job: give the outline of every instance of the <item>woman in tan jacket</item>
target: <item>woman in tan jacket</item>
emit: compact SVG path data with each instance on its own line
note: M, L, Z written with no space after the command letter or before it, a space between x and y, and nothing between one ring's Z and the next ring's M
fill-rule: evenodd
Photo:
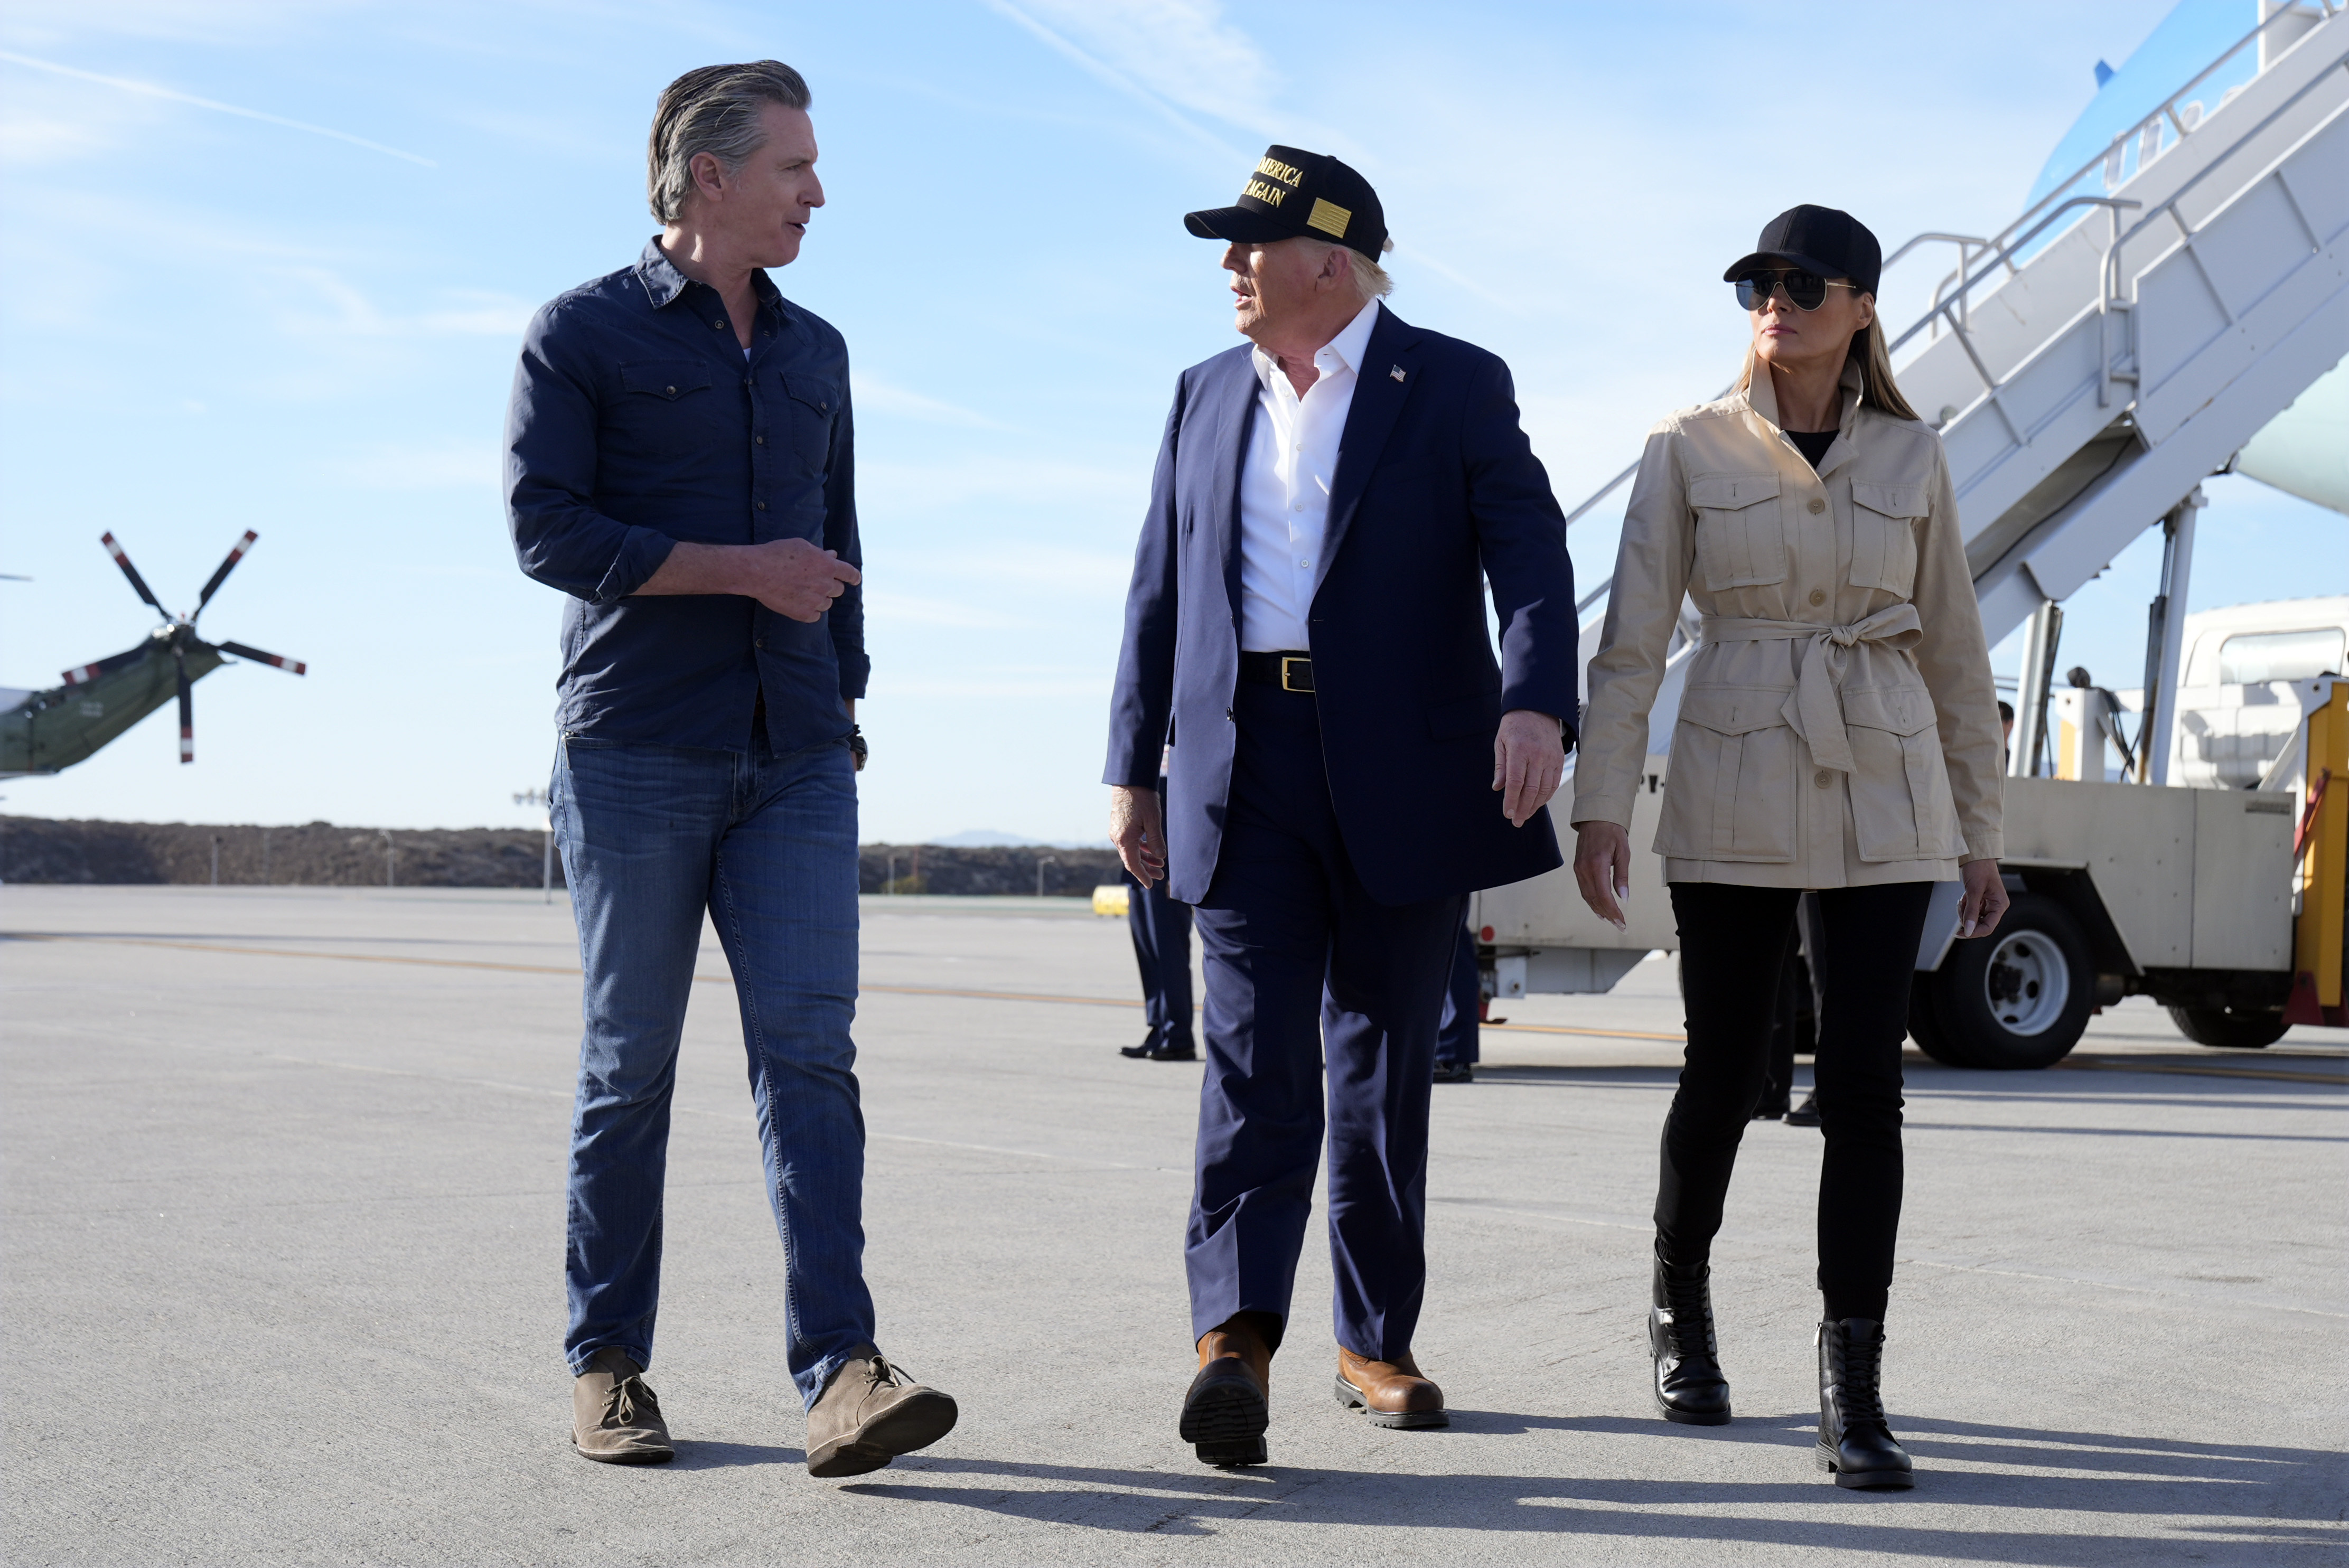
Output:
M1804 205L1771 222L1755 251L1728 270L1754 330L1744 377L1731 397L1670 416L1651 430L1626 518L1575 771L1576 877L1593 911L1619 924L1631 851L1626 830L1649 747L1649 720L1685 593L1703 616L1674 724L1658 836L1679 930L1688 1036L1685 1066L1663 1132L1651 1339L1659 1409L1671 1421L1719 1425L1732 1408L1713 1336L1708 1264L1739 1140L1763 1088L1774 997L1803 891L1818 891L1825 931L1816 1079L1826 1145L1818 1212L1822 1410L1817 1460L1842 1486L1908 1487L1910 1460L1889 1430L1879 1396L1880 1353L1901 1192L1900 1055L1911 976L1933 882L1961 880L1961 934L1986 936L2008 903L1999 875L2002 753L1995 696L1942 444L1899 397L1873 306L1881 257L1876 238L1847 213Z

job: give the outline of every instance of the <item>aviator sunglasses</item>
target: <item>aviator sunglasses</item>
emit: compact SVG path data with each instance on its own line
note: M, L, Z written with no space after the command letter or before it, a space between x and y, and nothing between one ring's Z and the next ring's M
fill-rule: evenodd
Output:
M1734 289L1740 306L1750 313L1763 308L1774 290L1783 288L1791 304L1805 312L1816 311L1823 304L1829 288L1857 288L1848 282L1832 282L1808 271L1795 269L1754 272L1736 280Z

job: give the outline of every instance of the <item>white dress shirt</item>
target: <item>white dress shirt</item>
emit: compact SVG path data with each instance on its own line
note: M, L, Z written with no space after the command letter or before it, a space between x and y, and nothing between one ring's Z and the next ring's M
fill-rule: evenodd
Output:
M1374 300L1314 356L1319 377L1300 399L1274 358L1257 347L1251 355L1260 387L1240 485L1241 562L1240 647L1246 652L1309 651L1308 612L1321 574L1330 489L1359 371L1380 307Z

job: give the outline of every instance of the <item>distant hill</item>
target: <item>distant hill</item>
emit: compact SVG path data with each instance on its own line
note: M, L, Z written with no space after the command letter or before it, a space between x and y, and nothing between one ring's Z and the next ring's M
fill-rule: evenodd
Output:
M39 884L203 884L212 881L214 839L219 840L219 882L223 885L386 885L386 830L320 822L284 827L126 822L0 816L0 882ZM859 887L865 893L897 892L979 896L1037 893L1040 864L1045 894L1077 897L1119 879L1117 857L1110 849L1057 847L1023 842L1012 844L866 845L860 848ZM541 884L543 839L536 829L485 828L388 830L391 882L398 886L536 888ZM553 872L557 886L564 882L559 855Z

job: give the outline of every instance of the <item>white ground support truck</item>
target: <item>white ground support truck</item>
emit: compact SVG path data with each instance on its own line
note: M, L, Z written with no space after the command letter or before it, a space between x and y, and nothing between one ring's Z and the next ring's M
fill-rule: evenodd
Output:
M2349 1025L2342 987L2349 891L2349 685L2333 632L2349 633L2342 600L2303 601L2183 615L2203 478L2236 466L2339 510L2344 430L2311 410L2339 407L2349 351L2349 5L2261 4L2258 25L1996 237L1925 234L1890 253L1888 266L1928 242L1955 243L1960 262L1929 314L1893 342L1902 389L1943 434L1988 642L2027 626L2005 804L2005 874L2014 905L1991 938L1955 941L1956 882L1941 886L1917 961L1910 1033L1937 1060L1983 1068L2045 1068L2070 1051L2095 1009L2142 993L2165 1005L2189 1038L2211 1047L2266 1047L2293 1023ZM1606 991L1649 953L1678 944L1653 837L1688 657L1684 623L1651 714L1648 765L1630 825L1635 871L1622 933L1588 913L1568 870L1475 895L1469 914L1490 995ZM2140 692L2054 689L2063 601L2157 524L2165 546ZM2106 742L2149 697L2122 780L2106 780ZM1568 515L1569 528L1630 478L1636 464ZM2210 109L2211 85L2251 71ZM1584 655L1596 650L1599 617L1582 624ZM2102 170L2104 194L2075 194Z

